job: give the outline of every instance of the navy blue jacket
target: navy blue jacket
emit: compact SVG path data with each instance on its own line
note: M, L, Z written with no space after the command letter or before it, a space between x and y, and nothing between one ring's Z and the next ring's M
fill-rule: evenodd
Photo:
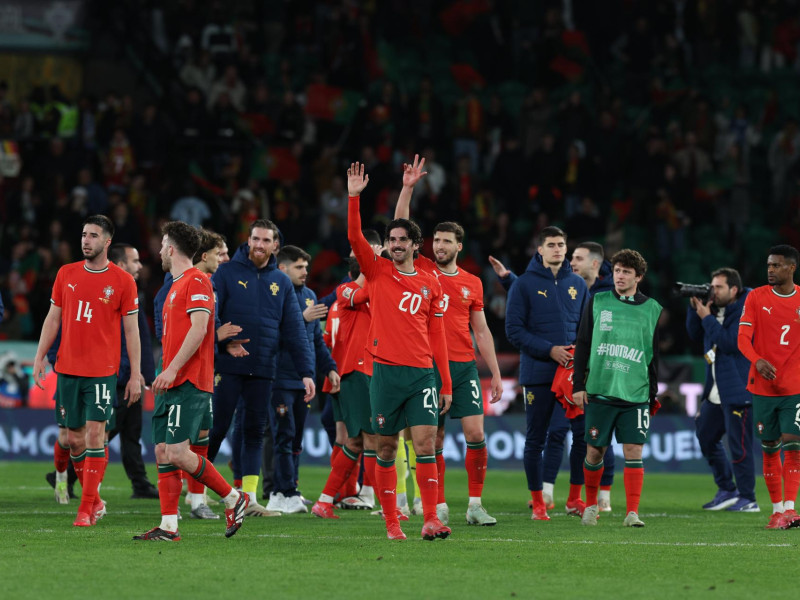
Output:
M285 344L300 377L314 377L314 362L313 351L306 335L305 324L291 281L287 275L278 269L275 257L271 256L266 266L259 269L249 258L249 245L245 243L239 247L230 262L222 264L212 278L217 294L217 310L221 322L231 322L243 328L238 338L251 340L245 346L249 353L246 357L235 358L224 352L219 353L215 370L220 373L248 375L274 379L276 375L276 364L280 341Z
M151 384L155 378L155 366L153 357L152 344L148 322L143 310L138 310L138 318L139 334L141 349L141 354L140 369L147 385ZM130 361L128 356L123 323L122 328L121 353L121 357L117 383L117 387L125 387L130 379Z
M591 298L598 292L614 289L612 265L608 260L604 260L598 274L598 278L588 291ZM498 277L498 279L507 293L512 285L519 277L514 273L510 271L505 277Z
M751 364L739 351L737 342L739 326L739 322L746 298L751 289L746 287L743 293L733 302L726 306L724 319L721 325L713 313L701 320L691 307L687 310L686 329L691 340L698 341L702 338L704 353L716 345L715 358L715 366L716 380L721 402L727 405L738 406L752 404L751 394L746 390L747 380ZM707 399L713 386L712 368L707 363L703 400Z
M171 273L167 272L164 277L164 282L154 298L154 325L156 338L161 342L163 335L163 308L170 289L173 282L173 277Z
M531 260L524 274L518 277L508 294L505 327L507 339L521 352L519 384L524 385L551 383L558 365L550 358L549 353L553 346L571 345L575 342L581 316L589 297L585 281L578 275L573 273L569 261L564 261L556 276L543 264L541 255L537 253Z
M327 375L332 370L336 370L337 366L324 342L319 320L308 322L304 320L307 338L310 346L314 351L313 356L315 370L322 374ZM302 378L296 368L287 344L282 340L280 344L277 373L273 387L279 389L304 389ZM316 294L304 285L294 289L301 312L309 306L313 306L318 302Z

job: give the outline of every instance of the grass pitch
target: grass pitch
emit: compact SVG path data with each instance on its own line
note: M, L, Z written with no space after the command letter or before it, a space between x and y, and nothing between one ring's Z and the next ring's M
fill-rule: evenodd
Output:
M232 539L224 538L224 521L199 521L186 517L178 525L183 540L177 543L135 542L130 539L160 522L158 500L130 500L131 488L119 463L109 465L102 491L110 514L90 529L71 526L79 501L59 507L43 476L53 463L0 462L0 565L4 598L220 598L236 594L250 599L277 598L591 598L714 598L789 597L797 592L794 573L800 530L775 531L763 529L771 511L763 480L758 483L759 515L701 511L700 506L716 492L711 476L646 474L640 515L647 525L642 529L623 528L624 500L621 477L612 492L613 515L602 514L597 528L584 527L563 512L568 475L561 472L556 489L557 507L550 522L532 522L526 504L529 497L522 472L489 471L483 503L499 523L494 528L465 525L466 474L454 466L446 472L453 533L449 540L421 541L422 517L414 517L402 527L410 539L405 542L388 542L381 519L364 511L339 511L339 521L321 520L306 514L264 519L250 518ZM315 498L324 483L327 469L302 468L302 488L307 497ZM212 506L222 516L222 505Z

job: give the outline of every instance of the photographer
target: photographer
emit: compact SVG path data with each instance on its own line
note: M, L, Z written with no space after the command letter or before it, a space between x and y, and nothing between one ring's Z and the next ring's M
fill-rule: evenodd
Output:
M739 273L732 268L720 268L713 272L708 299L691 296L686 325L688 335L694 342L702 338L707 366L703 400L696 418L696 434L703 454L711 468L718 490L714 498L702 507L707 510L724 510L742 512L759 512L754 489L755 482L753 452L752 396L746 389L750 362L738 351L737 340L740 317L749 288L744 288ZM732 468L721 441L726 433L732 462Z

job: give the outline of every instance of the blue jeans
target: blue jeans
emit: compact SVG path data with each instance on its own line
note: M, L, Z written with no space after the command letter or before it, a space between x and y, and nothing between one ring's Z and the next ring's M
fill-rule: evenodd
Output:
M703 455L707 460L716 484L721 491L738 491L739 496L755 502L755 470L753 452L752 405L737 406L714 404L705 400L701 405L695 420L697 438ZM726 435L731 458L729 462L721 439Z

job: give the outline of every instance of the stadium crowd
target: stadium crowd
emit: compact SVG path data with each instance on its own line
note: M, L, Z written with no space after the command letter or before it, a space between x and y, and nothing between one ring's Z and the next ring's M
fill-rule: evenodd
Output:
M440 1L359 3L350 1L229 3L186 0L161 6L137 0L94 4L87 25L97 41L113 35L121 47L133 48L163 93L106 89L97 81L85 82L86 93L67 99L56 86L20 91L12 80L0 86L0 130L4 139L16 141L22 174L1 181L0 291L7 309L0 336L34 340L47 310L47 299L57 268L79 256L72 233L87 214L108 214L116 224L116 240L141 248L143 301L150 302L160 284L157 261L160 225L170 217L213 227L237 246L255 218L270 217L288 240L314 256L312 284L322 296L346 273L346 189L341 175L343 164L357 157L372 173L363 222L382 225L392 217L402 163L420 150L430 173L416 195L414 215L426 233L434 223L457 214L469 233L461 262L466 270L483 275L490 326L502 327L506 298L485 259L491 253L519 272L535 250L530 240L545 226L558 223L570 233L570 244L592 239L612 250L625 245L642 249L653 265L644 286L674 312L667 290L676 278L698 278L719 264L703 264L722 251L747 279L756 275L751 249L765 247L763 227L779 218L782 236L795 243L798 216L797 165L800 142L795 113L798 28L796 2L732 0L698 4L670 0L595 2ZM664 318L669 352L683 351L681 320Z

